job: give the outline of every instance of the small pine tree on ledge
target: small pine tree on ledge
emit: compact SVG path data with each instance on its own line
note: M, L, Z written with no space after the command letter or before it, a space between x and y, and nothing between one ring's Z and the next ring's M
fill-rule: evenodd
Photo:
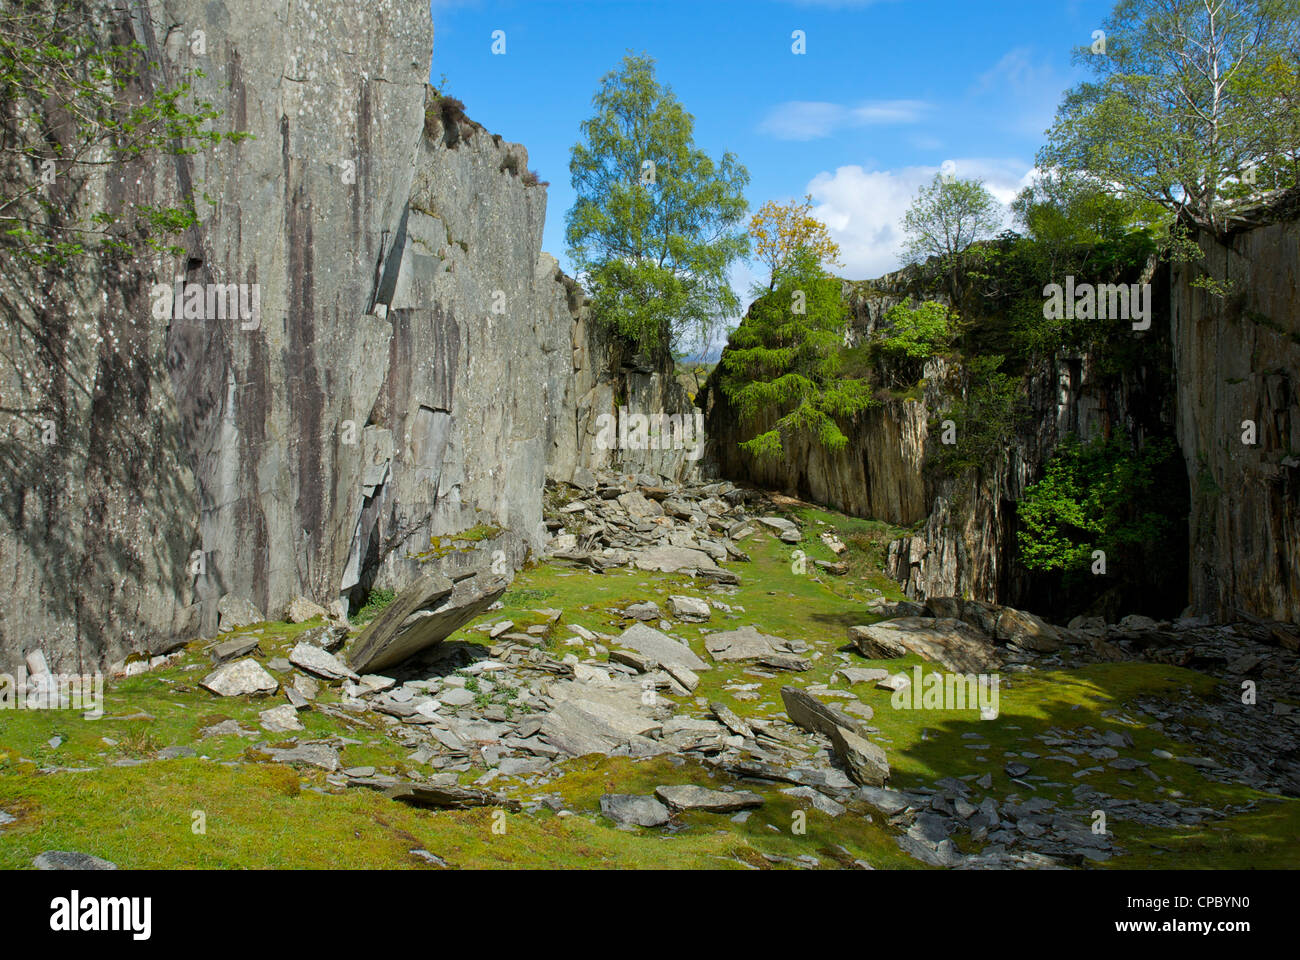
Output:
M740 443L741 448L758 459L782 456L787 442L795 435L807 436L834 453L844 448L848 440L837 422L875 404L870 383L864 379L840 379L841 348L848 321L839 281L827 274L810 250L800 249L776 275L773 292L755 301L743 323L734 331L720 362L723 370L719 385L730 403L738 410L742 429L778 416L773 426Z

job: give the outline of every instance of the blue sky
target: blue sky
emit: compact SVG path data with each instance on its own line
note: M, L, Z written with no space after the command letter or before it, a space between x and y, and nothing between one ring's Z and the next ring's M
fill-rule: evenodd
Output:
M753 177L747 192L752 211L769 199L786 200L812 192L815 209L843 250L840 274L855 280L873 277L898 267L899 220L919 185L950 160L959 176L979 176L1005 202L1024 184L1062 92L1085 76L1071 61L1071 48L1087 45L1114 3L1110 0L567 0L433 0L435 38L431 79L465 102L468 114L491 131L528 147L531 167L551 183L544 246L566 265L563 216L573 201L567 161L601 76L616 67L628 49L655 58L658 73L695 117L695 142L714 156L731 149ZM795 29L806 33L806 55L791 53ZM495 30L505 31L505 55L491 53ZM753 273L742 266L732 277L740 293Z

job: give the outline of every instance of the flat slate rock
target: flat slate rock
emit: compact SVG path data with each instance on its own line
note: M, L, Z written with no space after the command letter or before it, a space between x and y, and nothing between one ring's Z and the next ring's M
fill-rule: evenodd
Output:
M963 857L951 839L946 839L934 846L907 834L902 834L895 838L897 845L906 853L916 859L933 866L946 867L954 867L962 862Z
M272 732L285 732L303 730L305 726L298 720L296 708L291 704L284 704L259 712L260 725L265 729Z
M733 630L720 632L707 635L704 639L706 649L714 660L720 662L734 662L760 659L775 655L783 641L778 638L762 634L754 626L746 626Z
M558 703L543 719L540 730L548 742L571 756L582 756L590 754L610 754L627 744L638 744L643 748L655 745L646 735L661 732L662 724L631 709L611 702L574 697Z
M298 642L287 657L293 664L310 673L327 680L340 680L344 679L359 680L358 674L351 670L336 657L320 647L308 643Z
M664 633L640 623L636 623L615 639L614 643L632 650L663 665L672 664L683 666L694 671L708 670L709 666L685 644Z
M218 665L237 658L246 656L258 649L260 640L256 635L238 637L215 644L209 648L208 652L213 664Z
M888 817L896 815L906 809L909 805L908 799L901 793L895 790L876 787L862 786L857 795L867 803Z
M638 552L635 556L634 564L638 570L654 572L672 573L690 570L708 571L717 570L717 563L704 551L684 547L668 546L656 546Z
M32 862L35 869L48 871L59 870L118 870L116 864L92 855L73 851L46 851L36 856Z
M426 783L403 783L385 790L385 795L392 799L419 806L430 806L445 809L464 809L483 806L501 807L514 811L521 809L521 803L484 790L451 785L444 786Z
M851 685L862 683L875 683L889 676L889 671L881 668L859 668L847 667L836 671L840 676L844 677L845 681Z
M923 617L903 617L868 626L854 626L850 628L850 638L861 654L868 659L898 659L913 653L928 661L935 662L956 673L987 673L997 671L1002 665L1002 659L991 639L969 624L953 619L931 619Z
M273 762L295 765L302 764L314 766L333 772L341 768L337 751L331 745L318 743L308 743L289 748L276 748L265 746L256 748L268 755Z
M761 806L764 801L760 795L747 791L730 792L713 790L692 784L657 786L655 792L657 797L674 809L687 810L696 810L713 813L733 813Z
M712 610L708 602L702 599L688 596L673 595L668 597L669 610L674 617L680 620L692 622L705 622L711 619Z
M278 681L251 657L231 663L223 664L203 679L199 685L222 697L241 696L248 696L271 693L279 686Z
M648 827L662 826L671 819L671 810L654 797L637 795L605 794L600 799L600 808L603 815L616 823Z

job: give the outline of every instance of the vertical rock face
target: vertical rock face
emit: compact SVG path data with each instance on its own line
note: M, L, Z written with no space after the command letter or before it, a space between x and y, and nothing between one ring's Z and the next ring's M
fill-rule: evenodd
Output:
M166 71L201 68L207 75L195 91L223 111L222 122L252 138L187 159L188 174L217 205L196 202L203 218L184 270L187 282L258 284L261 317L256 326L212 319L173 320L167 332L168 371L198 485L199 542L205 569L195 582L201 630L211 633L214 604L225 593L245 596L272 618L300 593L324 603L336 598L361 508L363 474L376 457L368 424L398 336L394 320L371 312L397 245L419 161L432 31L428 17L414 4L393 0L366 7L238 0L221 4L179 2L167 7L167 33L158 36ZM195 29L206 32L206 51L199 55L188 41Z
M928 364L924 375L928 386L923 397L902 399L882 396L882 405L857 414L844 429L851 442L837 454L802 436L791 437L781 458L758 459L739 449L739 442L772 427L774 415L742 425L720 388L716 372L702 394L707 413L707 469L729 478L742 478L761 486L829 505L848 513L908 526L923 519L928 513L923 472L931 409L943 396L933 385L947 378L948 367L941 362ZM871 338L888 308L906 301L914 292L909 274L895 273L866 284L843 284L843 295L852 317L846 340L849 346Z
M844 427L850 443L834 455L814 443L796 438L785 457L760 462L739 450L737 443L767 424L740 427L713 378L708 391L709 463L728 479L750 481L862 516L917 529L889 546L888 569L909 597L956 596L1033 607L1041 605L1033 579L1018 563L1016 504L1065 436L1075 433L1083 442L1121 430L1137 440L1173 431L1173 405L1168 312L1157 302L1151 330L1142 334L1141 362L1119 373L1094 352L1058 353L1026 369L1022 389L1027 414L1018 433L980 469L967 476L946 475L937 459L941 437L935 430L939 416L974 385L966 368L940 359L927 362L917 395L900 398L881 391L881 405L857 415ZM845 296L853 317L847 340L850 345L869 339L890 307L907 299L936 299L906 271L863 284L845 284ZM1157 289L1167 289L1167 273L1159 270L1153 282Z
M1271 224L1240 230L1222 242L1206 236L1198 238L1211 276L1232 282L1225 298L1191 285L1198 273L1178 264L1173 277L1171 304L1178 385L1177 404L1178 436L1187 465L1193 506L1189 520L1191 601L1195 611L1227 618L1241 612L1265 618L1300 622L1300 254L1300 223L1294 194L1270 214ZM1255 444L1245 443L1252 423Z
M572 392L566 401L563 429L556 437L550 460L549 478L559 481L581 480L595 470L610 470L631 474L653 474L675 480L697 479L705 453L704 413L697 409L673 373L674 363L666 352L653 358L637 357L631 347L597 323L584 305L576 309L579 319L574 335ZM636 444L631 436L627 445L611 441L611 428L616 439L619 414L674 415L690 426L682 431L681 442L663 442L671 437Z
M79 198L85 214L142 205L193 206L201 222L182 239L185 257L155 256L124 262L86 258L35 311L68 329L71 347L29 384L5 383L6 391L25 392L59 427L41 468L6 480L0 559L5 586L0 632L0 662L14 663L25 648L44 647L57 667L89 666L169 637L213 630L220 596L240 593L274 616L299 592L327 600L335 595L354 526L363 465L360 446L344 442L342 424L364 425L382 380L390 324L366 314L374 294L376 267L406 208L419 142L432 36L427 10L404 0L327 7L290 0L143 2L101 6L100 18L119 43L139 43L151 65L140 84L175 84L184 71L203 70L193 94L220 109L219 129L248 131L251 139L183 157L109 168ZM153 286L177 282L244 285L249 318L174 312ZM6 431L9 457L19 459L30 434L22 423ZM6 336L18 340L23 310L5 316Z
M1168 354L1170 346L1168 316L1157 303L1150 330L1141 335L1148 341L1144 361L1117 374L1096 352L1059 353L1028 368L1024 381L1026 414L1023 426L1002 451L972 476L954 477L935 470L927 472L925 501L929 512L916 534L892 543L888 554L889 573L902 584L908 597L957 596L1040 609L1051 599L1037 594L1040 585L1018 561L1016 505L1062 441L1070 433L1085 442L1121 431L1140 441L1171 432L1174 413ZM967 374L959 368L927 399L934 414L940 412L951 397L970 387ZM1171 591L1181 591L1182 558L1169 558ZM1185 497L1184 491L1169 490L1169 498Z
M215 632L220 598L242 597L274 619L299 595L327 604L377 585L400 589L436 567L453 580L487 565L504 574L540 543L543 482L605 465L677 475L692 467L678 453L596 450L594 418L630 396L670 413L690 406L668 369L637 371L587 318L580 290L541 249L546 190L527 175L527 151L488 133L431 94L427 85L433 38L428 6L409 0L324 5L282 0L146 0L112 23L125 42L138 41L163 80L201 68L193 94L220 109L219 129L246 131L251 138L180 158L110 170L84 192L84 212L192 202L201 222L182 240L186 254L107 265L91 260L70 274L3 280L9 312L0 331L8 355L25 360L0 372L3 396L28 398L35 414L3 423L0 501L0 668L18 663L27 649L44 648L54 669L87 668L169 640ZM175 283L244 286L252 316L175 312L154 286ZM55 442L42 442L42 418L55 422ZM45 343L23 340L32 329L47 332Z
M833 456L802 443L778 462L756 464L735 447L743 436L715 386L709 391L710 459L730 479L747 479L854 513L905 525L921 521L914 534L890 545L889 571L913 598L954 595L1029 607L1042 606L1033 578L1016 562L1016 504L1067 433L1086 441L1121 428L1136 439L1176 432L1187 469L1187 490L1169 490L1169 497L1190 499L1187 557L1169 557L1171 593L1182 593L1177 579L1187 570L1187 596L1193 612L1225 619L1245 615L1300 623L1300 255L1300 195L1292 192L1223 239L1199 236L1205 264L1161 266L1152 278L1154 317L1138 362L1117 367L1095 353L1057 354L1025 372L1026 425L1001 454L973 477L956 478L923 469L936 450L926 425L967 385L963 370L928 366L920 399L892 401L853 419L847 451ZM853 339L868 337L890 305L910 292L896 274L872 283L873 296L855 301ZM1227 288L1213 293L1197 280L1209 274Z

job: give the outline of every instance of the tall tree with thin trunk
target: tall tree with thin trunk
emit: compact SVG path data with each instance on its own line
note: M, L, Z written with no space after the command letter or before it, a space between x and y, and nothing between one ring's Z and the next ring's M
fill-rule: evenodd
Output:
M1080 170L1138 200L1158 203L1213 231L1223 232L1231 207L1224 199L1295 185L1300 168L1297 117L1300 106L1300 70L1295 59L1300 46L1300 2L1296 0L1120 0L1095 43L1076 52L1076 59L1092 70L1096 80L1079 85L1067 94L1037 162L1040 168Z
M627 55L620 69L605 76L594 98L595 116L582 124L584 140L572 148L570 170L577 199L566 220L571 259L591 294L594 317L646 349L665 349L684 340L704 343L711 328L739 312L739 303L729 284L728 268L749 249L742 222L748 206L742 192L749 180L747 170L728 152L716 162L693 144L694 121L669 88L658 83L651 58Z

